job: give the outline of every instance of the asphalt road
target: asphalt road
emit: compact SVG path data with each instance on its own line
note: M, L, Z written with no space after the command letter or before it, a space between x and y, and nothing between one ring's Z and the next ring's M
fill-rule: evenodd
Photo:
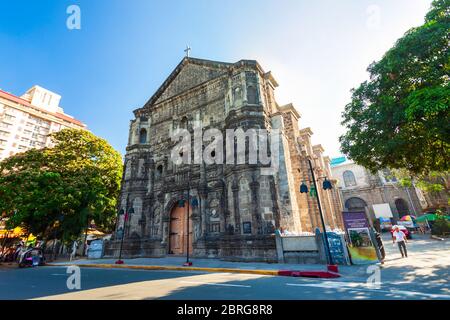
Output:
M68 290L67 281L71 274L67 274L67 267L41 267L22 269L0 266L0 299L165 299L231 299L235 300L260 299L264 300L289 299L325 300L332 299L450 299L450 240L442 241L431 240L428 236L417 235L408 244L408 258L402 259L397 247L390 242L389 235L385 235L385 244L387 255L386 262L380 270L380 287L367 286L367 266L352 266L347 268L341 278L331 280L228 273L208 273L193 271L150 271L142 270L81 268L80 289Z
M207 273L184 271L151 271L116 269L103 269L85 268L81 269L81 290L68 290L66 283L69 276L65 267L38 267L26 269L0 269L0 299L33 299L37 298L50 299L184 299L237 299L241 300L252 299L266 299L270 300L283 299L315 299L319 300L338 299L450 299L450 293L448 285L438 287L431 287L419 281L414 282L382 283L380 288L369 288L365 281L349 281L341 278L332 280L266 276L242 274L216 273Z

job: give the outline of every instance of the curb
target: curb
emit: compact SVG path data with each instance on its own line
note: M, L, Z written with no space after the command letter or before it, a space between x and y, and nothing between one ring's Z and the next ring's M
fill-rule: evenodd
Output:
M120 269L127 269L150 270L158 270L181 271L193 271L216 272L224 272L235 273L250 274L267 275L278 276L280 271L276 270L258 270L244 269L222 268L216 268L194 267L187 267L179 266L181 267L171 266L156 266L126 265L104 264L69 264L65 265L48 263L47 262L46 266L67 266L74 265L80 267L97 268Z
M323 278L337 278L342 276L338 273L327 271L305 271L283 270L259 270L245 269L223 268L190 267L186 267L182 266L178 267L176 266L132 265L101 264L69 264L65 265L48 263L45 266L67 266L74 265L79 267L96 268L119 269L155 270L182 271L192 271L215 272L222 272L246 274L268 275L273 276L285 276L300 277Z

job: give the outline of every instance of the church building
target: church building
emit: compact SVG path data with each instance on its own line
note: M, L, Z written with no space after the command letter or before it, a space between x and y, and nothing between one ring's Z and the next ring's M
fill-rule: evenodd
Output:
M154 94L141 108L134 110L134 118L130 123L128 146L126 150L122 187L118 209L119 213L116 231L106 247L105 256L118 256L123 235L122 257L157 257L189 254L194 257L247 261L277 261L275 241L275 229L286 230L293 233L314 232L317 227L322 229L317 202L317 195L321 201L325 223L329 229L343 228L341 199L330 169L330 159L323 155L324 151L321 145L311 145L312 129L299 127L300 114L292 104L280 105L275 100L274 92L278 84L271 72L265 72L256 60L242 60L235 63L228 63L185 57ZM225 131L241 129L245 132L250 129L278 132L278 150L270 150L272 159L277 159L278 167L270 174L266 174L267 164L257 163L216 163L208 164L204 162L173 163L173 150L177 143L172 138L175 131L183 129L194 134L195 126L200 123L203 130L216 129L225 135ZM300 184L305 183L310 187L312 182L307 159L312 161L319 188L316 197L308 193L300 193ZM325 178L331 181L333 189L324 191L321 186ZM184 157L190 150L178 153ZM246 157L252 156L246 147ZM200 150L207 150L204 144ZM209 153L214 158L214 150Z

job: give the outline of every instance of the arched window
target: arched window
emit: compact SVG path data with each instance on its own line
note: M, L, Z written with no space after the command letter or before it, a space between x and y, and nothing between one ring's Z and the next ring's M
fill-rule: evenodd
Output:
M365 208L367 205L365 201L361 199L356 197L352 197L345 201L345 207L348 211L355 212L353 211L358 211L360 212L365 210Z
M356 186L356 180L353 172L348 170L343 173L343 177L345 186L346 187Z
M256 90L254 86L248 86L247 89L247 102L250 104L257 104L257 94Z
M235 87L233 90L233 101L235 102L240 99L241 99L241 89L239 87Z
M147 143L147 130L145 129L141 129L139 133L139 143L143 144Z
M186 116L181 119L179 128L182 129L188 129L188 119Z
M163 167L161 164L157 166L156 171L156 178L160 178L162 176L163 172Z

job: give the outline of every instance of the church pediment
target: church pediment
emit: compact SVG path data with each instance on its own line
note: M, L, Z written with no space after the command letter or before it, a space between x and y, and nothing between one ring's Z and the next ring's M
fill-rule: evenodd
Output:
M184 58L167 79L150 99L147 104L149 106L153 105L180 94L201 84L218 77L225 73L231 64L198 59L190 58Z

